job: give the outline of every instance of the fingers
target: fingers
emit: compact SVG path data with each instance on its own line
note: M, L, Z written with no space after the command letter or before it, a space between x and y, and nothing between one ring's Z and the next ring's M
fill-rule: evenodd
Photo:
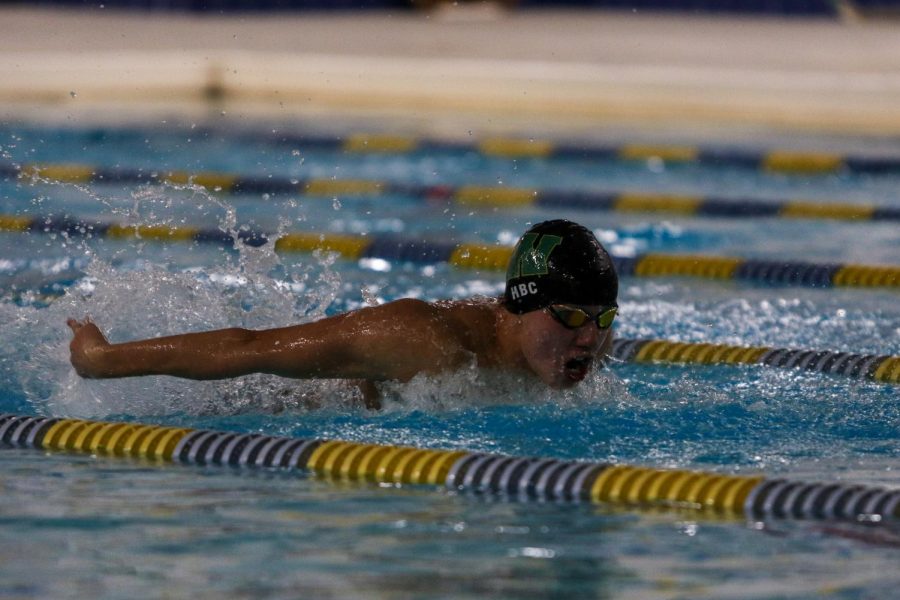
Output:
M81 329L87 325L92 324L92 323L89 317L86 317L82 320L78 320L70 317L66 321L66 323L73 333L77 333Z
M76 334L84 327L89 323L88 319L83 320L79 320L72 318L68 318L66 323L72 331L72 332Z

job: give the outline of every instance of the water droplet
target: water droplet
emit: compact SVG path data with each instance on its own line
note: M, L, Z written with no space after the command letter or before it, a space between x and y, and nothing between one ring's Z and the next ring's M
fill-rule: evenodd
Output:
M75 91L70 91L70 96L73 98L77 97L75 96L77 95Z

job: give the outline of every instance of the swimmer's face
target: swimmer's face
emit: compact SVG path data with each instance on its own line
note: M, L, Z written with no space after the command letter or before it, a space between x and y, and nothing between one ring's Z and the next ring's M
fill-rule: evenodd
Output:
M582 326L575 329L567 328L553 318L546 308L529 312L521 315L522 333L522 351L530 368L544 383L554 388L567 388L575 385L587 377L597 360L599 352L607 338L611 335L611 329L600 330L593 321L589 321ZM582 305L575 305L594 315L600 310L600 306Z

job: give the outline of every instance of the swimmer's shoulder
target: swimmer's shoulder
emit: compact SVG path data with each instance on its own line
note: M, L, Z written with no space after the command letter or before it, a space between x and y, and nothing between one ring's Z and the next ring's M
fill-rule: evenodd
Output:
M382 309L388 309L392 312L399 315L404 314L414 317L420 317L444 319L474 319L491 317L499 305L499 299L478 296L469 299L459 300L443 300L431 302L413 298L407 298L399 299L381 306Z
M467 299L439 301L432 304L438 313L445 318L462 322L476 324L487 321L493 322L497 309L500 305L497 298L478 296Z
M475 297L470 299L453 301L436 302L436 309L442 314L443 318L453 329L457 337L465 348L478 354L483 353L486 348L493 346L496 334L497 311L500 306L499 300L495 298L481 297Z
M470 299L429 302L413 298L400 299L391 303L391 317L406 320L407 325L414 323L423 328L430 330L432 334L447 339L455 339L467 348L474 344L473 337L493 333L496 317L496 312L500 304L497 298L475 297Z
M409 330L410 334L426 335L432 338L437 337L443 339L456 337L457 330L460 325L456 312L444 304L431 302L413 298L404 298L366 310L373 310L374 314L378 314L378 321L384 324L390 324L391 328L399 328Z

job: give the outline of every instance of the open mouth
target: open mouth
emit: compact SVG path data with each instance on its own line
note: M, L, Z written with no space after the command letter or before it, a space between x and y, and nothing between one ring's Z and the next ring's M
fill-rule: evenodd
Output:
M580 381L585 378L593 361L592 357L588 356L583 356L570 359L564 364L564 369L566 377L574 381Z

